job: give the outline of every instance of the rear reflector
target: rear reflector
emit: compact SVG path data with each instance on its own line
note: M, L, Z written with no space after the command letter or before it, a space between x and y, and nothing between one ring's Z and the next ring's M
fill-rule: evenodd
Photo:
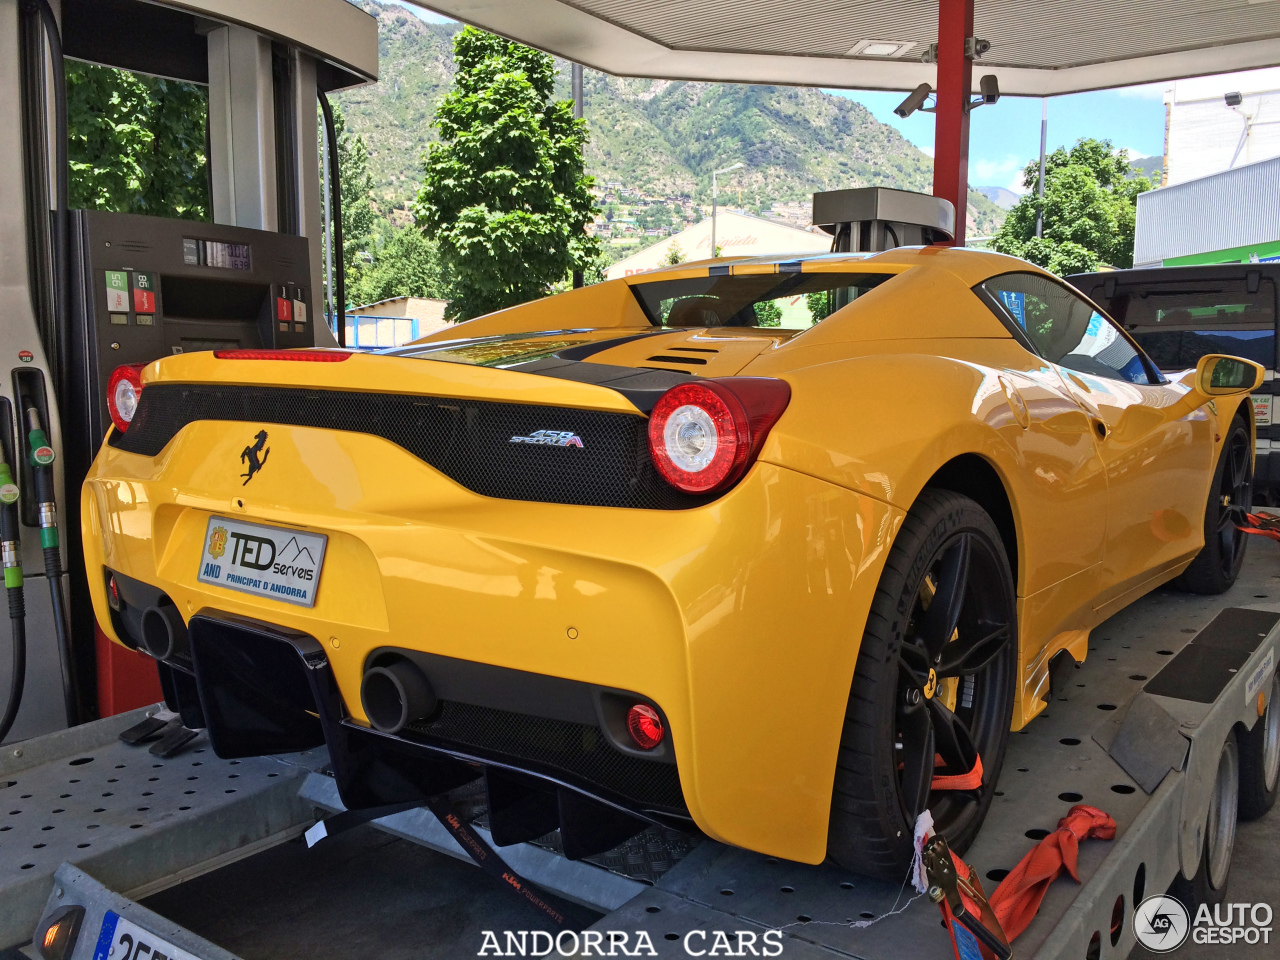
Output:
M244 349L242 350L230 350L214 351L214 356L219 359L238 360L303 361L312 362L338 362L346 360L353 354L349 351L320 349L274 350L262 350Z
M627 727L634 741L641 749L650 750L656 747L662 742L665 731L659 714L647 704L635 704L627 712Z

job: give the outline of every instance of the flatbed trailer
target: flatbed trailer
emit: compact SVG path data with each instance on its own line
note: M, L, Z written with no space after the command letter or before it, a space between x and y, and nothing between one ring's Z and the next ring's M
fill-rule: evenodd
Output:
M976 867L988 892L1076 802L1100 807L1116 819L1116 839L1081 842L1078 885L1068 879L1053 883L1034 922L1013 944L1018 958L1128 957L1135 944L1131 913L1144 897L1165 892L1180 871L1195 873L1224 741L1233 729L1241 735L1259 722L1258 692L1270 699L1280 644L1280 604L1272 603L1274 547L1257 543L1239 583L1227 598L1190 597L1162 588L1094 630L1086 663L1067 672L1042 715L1012 737L990 815L965 860ZM230 960L233 955L137 902L146 897L298 837L319 820L342 810L323 748L289 756L219 760L202 736L180 755L163 760L117 737L152 708L5 747L0 755L0 945L40 957L32 943L60 908L78 904L86 910L72 958L106 958L98 939L108 912L201 960ZM588 929L608 956L610 931L633 951L645 933L659 956L710 955L719 930L735 945L777 943L783 957L946 958L952 953L937 907L906 884L871 882L829 865L802 865L655 828L604 856L574 863L557 854L554 836L498 850L513 870L544 889L601 915ZM462 860L469 858L429 810L414 808L373 822L378 829ZM486 839L483 793L465 788L452 797ZM455 956L476 956L487 943L480 928L459 932ZM504 931L495 931L498 947L508 956ZM530 910L528 929L544 927Z

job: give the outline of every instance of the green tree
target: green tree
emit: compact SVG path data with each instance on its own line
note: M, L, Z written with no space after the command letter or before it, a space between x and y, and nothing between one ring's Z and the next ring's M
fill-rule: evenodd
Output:
M363 265L357 286L348 288L348 299L357 304L365 304L400 296L447 299L447 285L436 245L413 226L398 229L371 251L373 263L367 267Z
M1145 175L1135 175L1126 150L1115 151L1110 140L1081 139L1069 151L1059 148L1047 156L1042 237L1036 238L1038 159L1027 164L1022 181L1029 192L1010 211L991 244L993 250L1025 258L1059 275L1094 270L1105 264L1123 268L1132 267L1137 195L1153 187Z
M332 105L337 145L342 208L343 258L348 303L371 302L357 295L372 267L365 257L374 241L374 231L376 218L372 195L374 181L369 169L369 153L363 137L348 129L345 116L339 104Z
M462 320L546 295L551 286L577 268L587 269L598 252L598 241L584 232L594 212L590 178L583 173L582 150L587 138L585 122L573 119L571 101L551 102L556 77L553 57L473 28L465 28L454 39L456 71L452 90L438 103L435 120L440 142L430 144L424 157L424 179L417 201L418 224L438 243L441 257L453 276L449 316Z
M66 67L68 132L69 202L72 207L199 220L210 219L205 141L208 93L197 84L146 76L119 69L68 61Z
M673 242L669 248L665 257L663 263L667 265L677 265L684 262L686 258L685 254L679 244Z

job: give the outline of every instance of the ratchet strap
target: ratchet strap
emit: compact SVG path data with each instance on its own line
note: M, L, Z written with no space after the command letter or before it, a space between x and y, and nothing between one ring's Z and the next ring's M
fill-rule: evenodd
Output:
M931 790L947 791L952 790L976 790L982 786L983 769L980 755L976 755L974 765L966 774L941 776L935 775L931 782ZM943 761L940 755L935 755L935 766L941 765Z
M558 927L564 928L567 921L563 911L540 893L534 885L511 869L466 819L457 813L447 796L439 795L420 801L404 802L375 807L342 811L330 817L320 820L305 832L305 838L309 848L328 836L333 836L364 823L409 810L426 806L449 832L457 844L487 873L499 880L505 888L537 909Z
M1237 529L1244 533L1265 536L1280 541L1280 517L1266 514L1245 514L1245 523L1237 525Z
M983 888L975 870L951 852L944 838L935 834L927 840L922 850L921 858L928 882L927 894L941 909L944 925L948 930L956 960L1010 960L1012 953L1009 941L986 898Z
M1072 806L1066 817L1059 821L1057 829L1033 847L999 885L990 898L990 905L1010 942L1022 933L1032 922L1050 885L1065 871L1078 883L1077 867L1078 845L1081 840L1091 838L1110 840L1116 835L1116 824L1113 818L1100 809L1084 804Z

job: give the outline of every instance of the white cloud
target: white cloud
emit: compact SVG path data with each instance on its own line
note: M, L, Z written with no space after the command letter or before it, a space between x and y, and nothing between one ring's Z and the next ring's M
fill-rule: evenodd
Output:
M1112 152L1118 157L1122 150L1127 150L1129 160L1134 161L1148 157L1149 155L1135 148L1130 147L1126 148L1117 148Z
M1021 170L1024 162L1018 157L1010 153L1000 158L981 158L970 163L970 180L979 184L997 183L1011 173Z
M934 158L935 154L934 148L931 146L919 146L918 144L917 148L923 153L931 158Z

